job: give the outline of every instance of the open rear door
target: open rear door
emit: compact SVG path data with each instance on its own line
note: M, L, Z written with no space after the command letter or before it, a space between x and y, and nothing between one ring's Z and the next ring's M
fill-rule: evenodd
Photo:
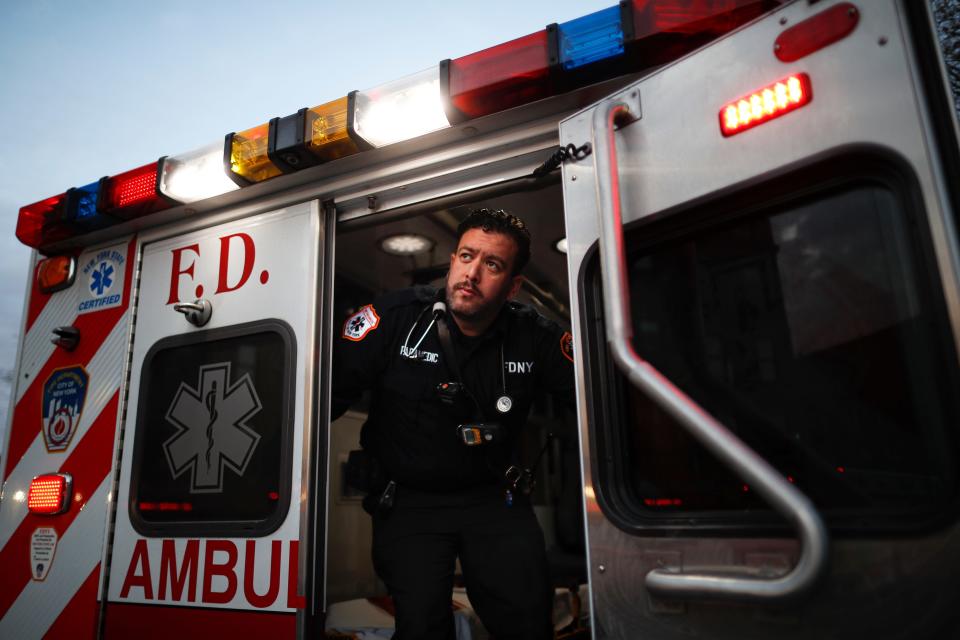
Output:
M129 387L110 561L106 637L196 637L223 636L291 638L297 634L297 610L304 608L301 540L314 541L308 517L309 458L318 384L311 372L315 370L322 249L322 214L315 201L199 229L194 225L177 233L143 239Z
M564 190L579 387L593 613L596 638L690 638L956 637L960 532L958 521L958 353L957 130L926 2L875 0L868 2L793 2L562 122L561 144L592 144L591 156L564 165Z

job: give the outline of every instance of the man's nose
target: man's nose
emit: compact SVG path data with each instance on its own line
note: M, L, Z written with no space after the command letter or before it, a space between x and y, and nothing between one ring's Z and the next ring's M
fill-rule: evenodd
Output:
M480 262L475 260L469 263L466 270L465 274L465 278L472 282L478 281L480 272L479 263Z

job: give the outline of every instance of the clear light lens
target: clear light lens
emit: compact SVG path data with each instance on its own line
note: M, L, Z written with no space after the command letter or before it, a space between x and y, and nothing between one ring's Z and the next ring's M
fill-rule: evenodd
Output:
M182 154L165 158L161 167L160 190L166 196L183 203L190 203L223 194L240 188L225 173L223 161L223 143L219 142Z
M556 241L554 245L555 250L562 254L566 254L568 249L568 243L565 237Z
M390 254L403 256L423 254L429 252L435 244L433 240L417 234L398 234L386 237L382 240L380 245L382 250Z
M356 133L373 146L380 147L406 140L449 126L443 107L440 87L439 66L356 94L354 120Z

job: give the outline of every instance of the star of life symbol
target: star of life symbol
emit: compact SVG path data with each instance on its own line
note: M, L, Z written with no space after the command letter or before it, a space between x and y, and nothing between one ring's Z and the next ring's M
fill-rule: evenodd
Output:
M113 266L105 262L101 262L98 268L91 273L91 277L90 290L98 296L102 296L105 290L110 288L113 284L112 277L114 270Z
M231 362L225 362L200 366L197 387L193 388L185 382L181 382L165 417L179 431L162 445L171 474L175 479L189 470L191 480L190 493L218 493L223 491L224 468L228 467L239 475L243 475L260 438L245 422L262 410L262 406L249 375L245 374L231 385Z

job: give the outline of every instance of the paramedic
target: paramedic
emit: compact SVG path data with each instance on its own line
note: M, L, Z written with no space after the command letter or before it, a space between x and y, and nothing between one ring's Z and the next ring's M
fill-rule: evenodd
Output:
M511 302L523 282L520 273L529 258L530 235L522 221L504 211L474 210L459 226L457 243L443 292L421 287L386 294L347 319L334 347L333 416L337 417L368 388L372 393L369 415L360 435L364 452L377 463L379 480L365 502L373 516L373 558L376 571L387 586L396 608L396 640L455 637L451 601L456 558L460 560L468 597L487 630L497 638L551 638L552 593L547 579L543 535L527 498L523 468L534 461L517 459L517 441L537 392L548 391L568 407L573 405L573 367L571 336L527 306Z

